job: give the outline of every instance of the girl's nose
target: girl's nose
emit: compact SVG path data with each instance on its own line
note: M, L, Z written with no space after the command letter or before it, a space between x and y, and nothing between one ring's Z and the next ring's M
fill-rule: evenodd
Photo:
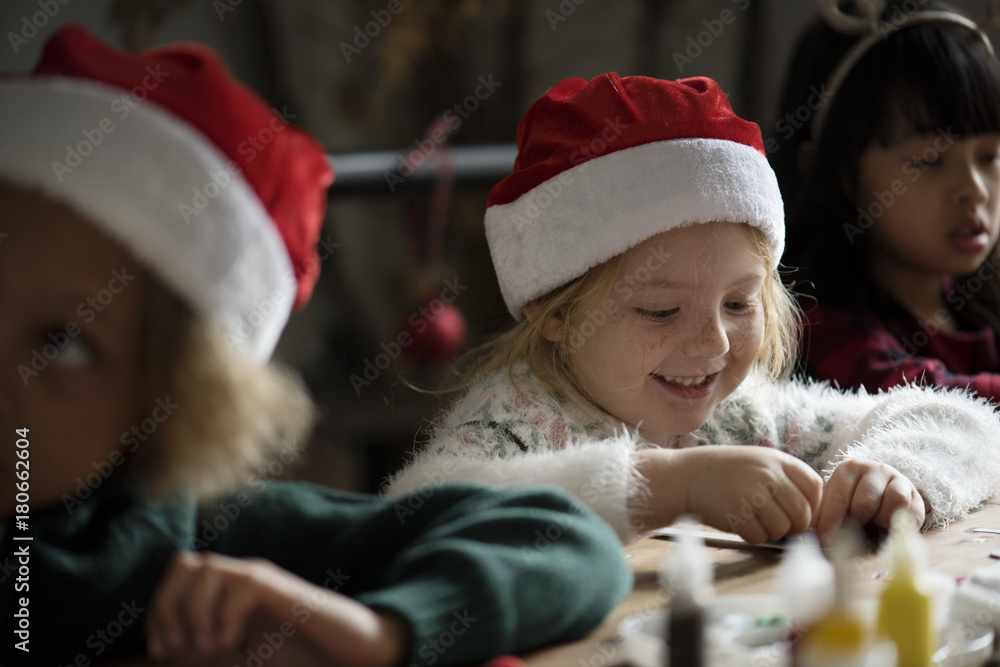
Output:
M954 199L956 203L969 203L978 204L987 201L989 197L989 189L987 188L986 177L978 167L974 157L959 162L957 180L954 192Z
M728 336L719 317L702 317L691 329L685 340L684 347L684 352L687 356L708 359L720 357L727 353L730 347Z

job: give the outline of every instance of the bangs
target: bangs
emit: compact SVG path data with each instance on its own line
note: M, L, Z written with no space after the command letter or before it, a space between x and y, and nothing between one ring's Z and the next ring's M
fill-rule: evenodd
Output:
M874 117L880 119L871 138L886 148L914 136L927 136L948 129L964 138L990 133L1000 133L1000 65L977 35L964 27L940 24L915 26L903 30L880 49L885 54L869 66L893 75L872 89L883 91L880 107Z

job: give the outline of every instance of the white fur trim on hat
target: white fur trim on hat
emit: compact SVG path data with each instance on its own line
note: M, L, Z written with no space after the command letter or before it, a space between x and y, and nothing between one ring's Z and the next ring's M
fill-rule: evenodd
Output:
M729 140L694 138L654 142L617 151L574 166L540 184L511 203L488 207L485 217L486 235L503 296L512 315L520 321L524 304L584 274L589 269L662 232L679 227L713 221L746 222L763 230L777 262L784 245L783 205L775 176L765 157L751 147Z
M234 345L262 363L270 357L291 311L296 292L296 280L284 241L255 192L227 157L192 127L150 101L124 103L127 94L116 88L72 78L48 77L0 82L0 125L4 137L0 145L0 180L39 190L56 201L66 203L127 247L202 316L219 325ZM196 202L196 192L218 194ZM70 148L79 155L79 160L70 156Z

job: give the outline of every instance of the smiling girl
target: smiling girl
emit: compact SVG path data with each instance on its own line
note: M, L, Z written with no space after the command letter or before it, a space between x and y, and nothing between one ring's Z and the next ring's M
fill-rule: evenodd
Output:
M1000 425L991 407L962 393L907 387L877 395L842 393L824 385L785 380L795 356L798 325L796 306L776 273L784 239L782 203L756 126L734 115L722 90L709 78L668 81L608 74L587 81L572 78L555 85L529 109L518 127L518 157L512 173L491 190L485 228L502 293L517 325L480 349L465 393L438 422L427 445L387 486L391 495L445 479L470 479L505 485L547 482L568 489L596 509L625 541L687 513L753 541L775 539L815 527L826 537L847 517L884 527L895 510L907 510L928 526L944 525L990 497L1000 485L1000 461L986 454L1000 439ZM603 132L610 122L625 130L609 140ZM580 163L581 146L590 157Z
M809 298L803 300L806 320L803 356L811 376L873 391L909 382L970 389L987 398L1000 400L1000 283L996 252L1000 229L1000 66L985 35L972 23L941 3L927 2L908 15L900 3L890 3L881 16L881 26L891 26L875 38L843 35L819 21L802 36L787 84L784 106L792 109L816 81L827 81L825 106L774 157L789 205L789 246L784 262L802 269L798 274ZM841 21L867 23L858 16L840 17Z

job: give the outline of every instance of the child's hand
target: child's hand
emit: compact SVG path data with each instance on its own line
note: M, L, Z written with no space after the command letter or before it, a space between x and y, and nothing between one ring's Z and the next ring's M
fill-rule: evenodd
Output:
M832 536L849 515L861 524L888 527L893 514L900 509L908 511L915 517L918 526L923 524L927 509L923 499L910 480L891 466L866 460L846 460L838 466L825 486L822 502L813 522L821 542Z
M188 663L217 658L239 651L247 642L247 630L255 613L266 610L271 603L281 601L285 596L282 591L283 579L292 575L266 561L254 559L234 559L218 555L181 552L176 555L159 585L146 620L146 637L150 654L155 657L168 657L173 660Z
M705 523L719 529L735 532L751 543L774 540L806 531L810 527L814 513L820 505L822 490L822 479L811 467L795 457L767 447L717 445L675 451L687 480L688 497L687 508Z
M269 637L269 665L391 665L400 660L405 650L405 629L398 619L379 614L350 598L314 585L265 560L232 558L220 555L183 552L176 556L155 593L146 621L147 644L151 655L186 664L206 664L239 663L246 659L246 651L259 649ZM280 648L273 644L280 633Z

